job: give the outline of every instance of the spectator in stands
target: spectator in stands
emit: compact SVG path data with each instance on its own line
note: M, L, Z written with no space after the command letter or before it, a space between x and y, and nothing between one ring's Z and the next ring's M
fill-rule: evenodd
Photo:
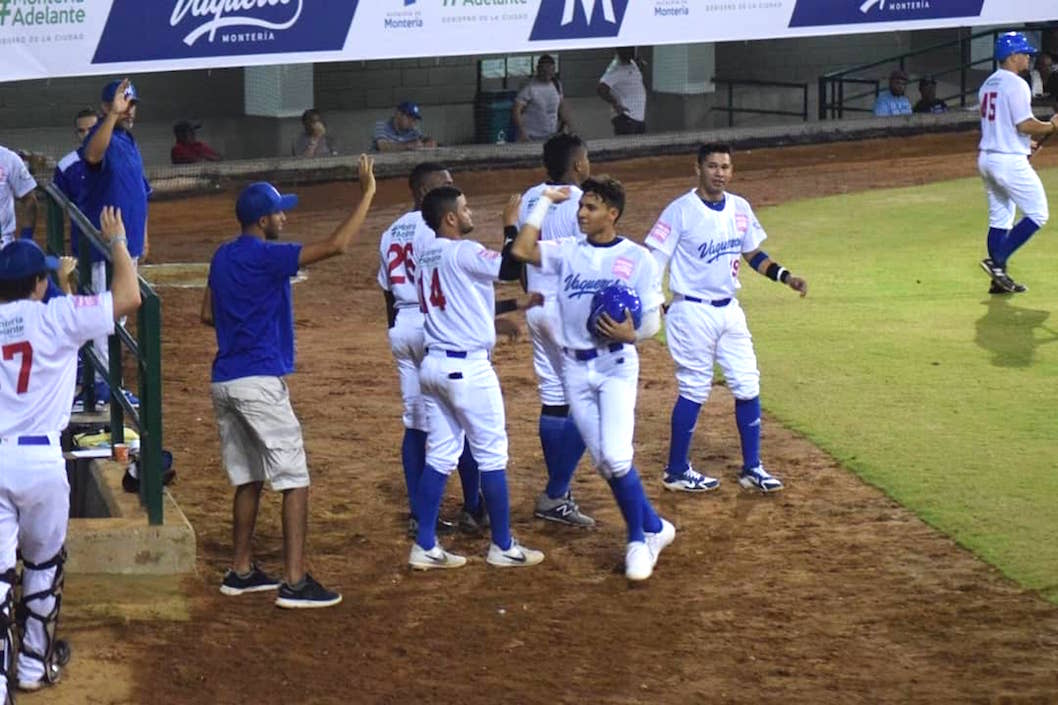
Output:
M534 77L521 88L516 97L513 112L513 119L518 131L518 140L522 142L533 141L542 141L559 132L572 132L573 128L561 85L556 75L556 64L554 58L544 53L538 60Z
M400 103L396 108L393 115L387 120L377 121L375 125L372 149L379 152L410 151L427 148L437 148L437 142L433 139L424 135L418 128L418 124L422 117L421 110L417 103L407 100Z
M328 137L326 125L319 111L313 107L304 111L301 118L304 131L296 137L292 146L292 155L296 157L303 157L307 158L333 156L339 154L332 137Z
M221 161L221 157L215 150L206 143L198 140L195 132L201 128L201 124L182 120L174 124L173 130L176 141L171 150L171 163L176 164L188 164L206 161Z
M902 69L896 69L889 75L889 88L880 92L873 106L873 115L878 116L911 115L912 111L912 106L909 99L905 94L908 78L907 74Z
M17 230L19 238L32 238L35 228L38 206L34 190L37 185L24 160L17 152L0 146L0 244L5 244L14 239ZM16 213L16 200L19 207Z
M79 204L84 189L85 179L85 165L76 147L59 160L53 174L53 183L72 203ZM99 116L93 108L84 108L76 114L74 123L76 143L79 147L87 135L98 122ZM81 230L71 218L70 231L70 252L76 256L80 254L81 240ZM102 261L102 254L90 246L86 239L83 244L90 252L90 257L95 261Z
M918 113L943 113L947 111L947 106L945 102L936 97L936 80L930 75L926 75L919 79L918 87L920 95L920 100L914 105L913 112Z
M1053 85L1052 81L1054 61L1052 56L1045 52L1041 52L1037 55L1035 66L1030 72L1029 81L1034 102L1047 102L1054 94L1049 88Z
M600 97L612 106L615 115L611 120L615 135L642 134L646 132L645 114L646 108L646 91L635 47L621 47L616 50L616 56L600 80L597 91Z

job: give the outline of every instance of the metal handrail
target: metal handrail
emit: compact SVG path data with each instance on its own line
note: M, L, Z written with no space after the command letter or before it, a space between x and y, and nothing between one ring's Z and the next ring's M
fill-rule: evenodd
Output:
M753 79L724 79L713 77L712 82L727 85L727 106L713 106L710 110L728 112L728 126L733 128L735 113L743 113L767 115L779 115L800 117L804 121L808 121L808 84L804 83L780 81L768 81ZM802 90L802 108L800 112L788 110L778 110L758 108L734 108L734 87L736 86L750 86L770 88L794 88Z
M138 276L141 299L135 339L120 322L115 324L115 334L109 338L109 369L104 366L92 342L82 347L81 354L86 363L81 383L86 410L94 410L94 372L98 371L107 377L111 388L110 423L112 444L124 442L125 415L140 434L140 498L147 510L149 523L156 526L163 523L162 469L163 455L161 341L161 313L159 297L146 280ZM81 232L105 258L108 283L112 275L110 247L104 243L98 230L53 182L43 187L48 207L47 230L48 249L55 255L65 252L65 218L77 224ZM140 410L136 410L121 392L123 377L121 358L123 345L132 352L138 367ZM82 290L91 291L91 261L88 248L83 248L79 255L79 270Z
M940 99L948 100L959 98L961 108L967 105L966 96L974 90L967 88L968 70L982 64L990 63L993 71L997 64L993 58L970 61L970 45L973 40L987 36L996 37L1008 29L991 29L937 44L848 68L824 73L818 78L819 104L818 114L820 121L829 118L843 118L845 111L854 112L871 112L862 108L846 107L845 101L863 97L868 94L861 94L845 97L844 92L844 83L873 83L877 88L881 79L865 79L847 77L851 74L886 65L897 63L902 71L906 68L906 59L959 45L961 49L961 62L958 66L933 73L934 76L942 76L959 72L960 92Z

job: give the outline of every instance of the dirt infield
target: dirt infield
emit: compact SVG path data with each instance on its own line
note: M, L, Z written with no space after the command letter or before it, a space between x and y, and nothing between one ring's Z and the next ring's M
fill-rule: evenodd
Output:
M208 389L213 333L198 323L200 289L163 287L166 446L173 450L180 476L173 490L199 536L199 573L181 585L189 619L166 592L155 610L126 615L111 589L70 577L63 631L77 650L66 681L48 699L65 703L541 703L829 703L1058 702L1058 608L1020 589L842 468L811 444L766 419L763 458L789 489L769 498L738 488L739 453L730 394L718 386L703 412L693 450L696 466L724 478L720 491L705 497L664 494L657 479L667 450L669 412L676 393L670 357L658 343L643 344L636 433L637 463L661 513L675 522L679 534L648 583L631 588L621 573L624 526L607 487L585 464L574 487L582 506L601 521L593 532L545 525L531 519L532 499L545 477L536 430L538 408L527 340L504 341L496 348L495 363L506 398L511 444L510 482L514 531L548 556L540 568L506 572L485 566L486 539L456 538L450 544L473 558L465 569L441 575L408 573L403 482L399 463L400 403L375 273L377 233L410 205L403 182L384 182L367 230L350 256L316 266L295 290L299 369L289 382L303 424L313 478L309 557L313 574L345 594L342 606L304 613L276 610L267 594L226 599L216 590L229 558L231 493L221 469ZM748 152L736 156L736 190L759 207L792 199L975 175L975 135L958 134ZM235 228L231 193L157 204L150 215L154 262L203 262ZM693 185L692 157L636 160L594 167L624 179L630 194L624 229L639 239L668 201ZM498 243L501 203L540 178L536 172L507 170L455 175L475 210L480 240ZM356 185L331 184L303 189L287 231L300 239L324 235L356 201ZM269 569L279 568L279 501L269 493L258 525L258 559ZM451 482L444 512L455 513L459 482ZM792 251L783 261L810 280ZM1058 165L1058 146L1039 163ZM763 369L762 394L767 405L768 369Z

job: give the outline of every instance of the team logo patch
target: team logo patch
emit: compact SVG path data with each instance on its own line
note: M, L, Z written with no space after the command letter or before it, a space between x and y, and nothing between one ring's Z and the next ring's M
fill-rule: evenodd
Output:
M671 232L671 226L659 220L648 235L648 239L652 239L659 243L664 243Z
M744 234L748 227L748 216L744 214L739 213L735 215L735 220L736 228L738 232Z
M74 307L79 308L94 307L99 305L99 295L91 295L89 296L74 296Z
M495 260L501 258L501 253L486 248L483 248L478 252L478 256L484 259L489 260Z
M614 262L612 272L615 277L626 280L630 278L635 266L634 260L624 257L618 257Z

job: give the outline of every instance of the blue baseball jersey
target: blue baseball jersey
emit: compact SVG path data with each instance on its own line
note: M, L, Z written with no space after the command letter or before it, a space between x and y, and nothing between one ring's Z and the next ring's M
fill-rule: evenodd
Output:
M129 252L135 259L143 255L148 207L151 188L146 178L142 158L134 138L131 133L119 127L115 127L109 144L101 162L94 166L85 162L84 188L79 205L82 211L96 227L100 227L100 215L104 205L120 207L127 236ZM78 151L79 158L84 162L84 150L96 131L103 125L101 121L88 134Z
M68 199L79 207L84 189L86 175L85 163L81 158L77 150L72 150L58 162L53 175L53 182ZM80 254L80 243L81 229L71 220L70 229L71 252L76 256ZM90 246L85 240L91 261L96 262L104 260L103 254L97 249Z
M251 376L284 376L294 371L295 348L291 280L297 273L302 244L269 242L244 234L218 248L211 262L208 280L211 291L213 315L218 347L212 370L212 381L216 383Z

